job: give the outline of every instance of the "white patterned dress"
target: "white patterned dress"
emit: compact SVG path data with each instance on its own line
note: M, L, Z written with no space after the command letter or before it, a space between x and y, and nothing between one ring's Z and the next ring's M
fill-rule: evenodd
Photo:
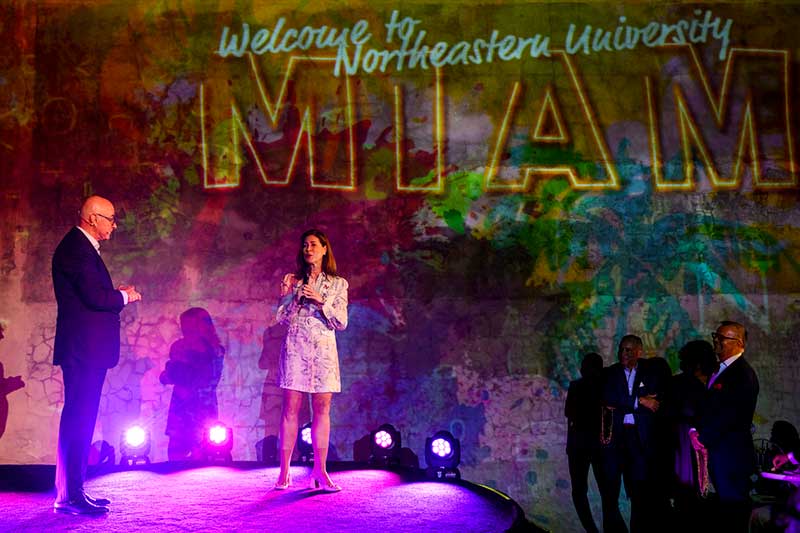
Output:
M313 393L341 392L341 383L335 331L345 329L348 322L348 282L343 278L321 273L313 283L313 287L322 297L325 304L321 305L307 300L301 305L297 297L301 284L296 284L290 292L281 299L277 312L277 321L288 324L287 335L281 351L278 376L278 386L284 389Z

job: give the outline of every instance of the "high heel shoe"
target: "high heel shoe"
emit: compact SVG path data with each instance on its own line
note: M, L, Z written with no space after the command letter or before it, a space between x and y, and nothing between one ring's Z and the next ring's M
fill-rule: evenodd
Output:
M289 472L286 477L286 479L284 483L277 482L274 486L274 490L284 490L288 489L291 483L291 472Z
M314 490L318 490L320 489L326 492L338 492L342 490L340 486L334 483L326 473L322 478L315 476L317 475L312 474L310 482L310 489Z

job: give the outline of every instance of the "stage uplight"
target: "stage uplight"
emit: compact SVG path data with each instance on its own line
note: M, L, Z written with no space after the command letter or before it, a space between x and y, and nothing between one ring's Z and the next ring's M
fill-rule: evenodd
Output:
M393 426L387 423L382 425L370 434L371 450L370 462L385 465L397 463L399 454L401 449L401 437L399 431Z
M312 462L313 456L313 446L311 432L311 422L308 422L301 427L298 432L296 444L297 449L300 456L300 461L304 463Z
M460 462L460 441L453 436L449 431L439 431L431 437L426 439L425 450L425 457L428 467L427 472L430 477L437 479L460 479L460 472L457 468Z
M128 464L133 465L141 463L146 464L150 464L149 453L151 444L149 431L140 425L133 425L123 431L120 444L120 451L121 455L120 464Z
M233 434L231 428L220 422L216 422L207 426L204 433L203 448L206 458L210 460L223 460L228 462L232 461L231 451L233 446Z

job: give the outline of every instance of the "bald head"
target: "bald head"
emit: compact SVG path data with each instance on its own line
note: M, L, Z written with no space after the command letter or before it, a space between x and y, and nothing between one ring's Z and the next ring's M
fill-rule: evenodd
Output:
M82 205L80 212L80 227L86 231L96 239L100 241L109 239L116 226L115 217L115 210L113 204L108 200L102 197L94 195L87 198Z
M80 212L83 219L88 219L93 214L98 212L103 213L109 211L113 212L114 208L112 203L108 200L100 196L95 195L87 198L83 204Z

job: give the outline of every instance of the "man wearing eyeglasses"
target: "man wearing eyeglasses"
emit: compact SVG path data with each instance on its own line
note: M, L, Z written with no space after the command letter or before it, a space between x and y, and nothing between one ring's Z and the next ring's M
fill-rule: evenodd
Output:
M128 304L140 300L141 296L133 286L121 286L115 289L100 253L100 242L109 239L117 226L113 204L105 198L93 195L85 201L80 211L78 225L68 232L57 247L52 260L53 285L58 307L53 363L62 367L64 390L64 405L60 419L56 471L56 498L53 510L69 514L98 515L108 512L110 501L104 498L93 498L84 492L83 485L90 446L98 411L102 387L107 370L118 363L120 352L120 311Z
M712 335L715 351L720 364L718 370L711 375L705 397L702 403L697 428L690 430L690 437L694 448L699 451L707 450L710 478L718 497L718 507L713 515L715 527L727 532L747 532L749 527L750 505L750 476L755 470L755 456L751 432L751 427L759 390L759 384L755 372L743 356L747 340L747 332L743 325L725 320Z

